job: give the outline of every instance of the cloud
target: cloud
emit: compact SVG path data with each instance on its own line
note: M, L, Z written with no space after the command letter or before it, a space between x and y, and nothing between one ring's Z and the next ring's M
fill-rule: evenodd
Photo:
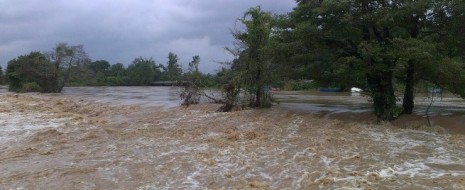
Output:
M222 47L216 46L212 44L210 38L207 36L199 38L194 38L188 39L182 38L172 41L166 46L169 51L177 53L180 59L183 69L187 69L188 63L192 60L192 56L196 55L200 55L201 61L199 67L201 71L212 73L219 69L221 65L218 63L228 60L232 59L232 56L228 55Z
M158 62L165 63L169 51L179 55L183 64L187 65L193 55L199 55L202 60L200 69L205 72L214 72L218 67L215 61L224 61L232 57L224 52L223 48L232 44L233 40L230 34L230 29L234 27L236 21L248 8L261 5L262 9L280 13L290 12L295 5L294 0L164 0L95 0L91 1L85 0L50 0L46 2L34 0L1 0L0 7L7 7L0 12L0 65L5 67L8 60L31 51L49 51L59 42L66 42L72 45L82 44L92 59L96 60L103 59L111 62L128 64L137 56L152 57Z

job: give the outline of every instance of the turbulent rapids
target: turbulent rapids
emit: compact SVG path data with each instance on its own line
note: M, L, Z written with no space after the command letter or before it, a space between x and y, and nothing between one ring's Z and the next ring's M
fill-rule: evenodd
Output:
M229 113L219 113L215 111L220 105L202 104L189 107L167 106L162 107L135 105L123 105L82 97L1 93L0 98L0 189L319 189L465 189L465 135L453 134L440 127L421 127L401 128L385 124L379 125L347 122L322 118L311 113L297 113L285 109L245 110Z

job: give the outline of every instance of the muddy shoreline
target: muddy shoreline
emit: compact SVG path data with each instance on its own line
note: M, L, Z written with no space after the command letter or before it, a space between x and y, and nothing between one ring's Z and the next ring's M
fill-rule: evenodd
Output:
M453 134L460 134L465 135L465 115L455 115L439 116L437 115L433 116L429 116L429 123L427 116L421 115L402 115L395 120L389 122L389 124L403 129L420 129L425 128L432 127L439 127L445 129L446 133ZM321 113L317 115L323 118L335 119L339 120L343 122L351 122L371 124L377 124L378 122L376 118L372 112L363 112L361 113Z
M372 107L371 102L367 101L369 98L365 96L353 95L347 92L339 93L323 93L316 91L303 91L301 92L277 92L274 97L282 104L275 105L280 109L300 114L314 114L322 118L329 119L336 119L345 122L352 122L370 124L377 124L378 122L372 111ZM443 98L438 97L434 97L432 106L427 117L426 111L431 103L432 99L422 94L417 94L415 100L415 106L414 113L410 115L402 115L395 120L390 122L390 124L401 128L420 128L428 126L438 126L442 127L450 133L455 134L465 134L465 103L462 98L458 98L451 94L445 94ZM399 107L401 107L401 101L397 101Z
M55 96L1 94L0 99L0 142L0 187L8 189L171 189L326 189L349 188L380 189L461 189L465 188L464 135L454 133L441 127L408 127L402 128L386 123L381 125L341 121L306 113L297 113L274 108L265 110L246 110L230 113L215 112L219 105L203 104L185 108L181 107L165 108L105 104L82 98Z

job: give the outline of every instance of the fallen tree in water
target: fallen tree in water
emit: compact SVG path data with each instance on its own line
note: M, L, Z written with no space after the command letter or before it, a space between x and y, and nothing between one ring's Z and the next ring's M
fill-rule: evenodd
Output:
M180 98L184 101L180 104L184 106L189 106L193 104L199 104L201 97L207 98L210 102L220 104L224 104L217 110L220 112L228 112L233 110L237 110L238 106L242 109L243 106L239 105L239 99L240 89L235 87L233 84L225 84L222 90L223 92L223 98L217 98L204 92L200 86L203 85L199 82L190 82L185 85L183 90L180 95Z

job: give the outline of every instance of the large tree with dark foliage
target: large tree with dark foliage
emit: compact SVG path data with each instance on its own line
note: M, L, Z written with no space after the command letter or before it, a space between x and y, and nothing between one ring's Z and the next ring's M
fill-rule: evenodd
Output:
M281 46L291 47L293 51L282 51L289 55L291 64L300 66L304 72L311 73L311 77L321 84L351 86L359 86L368 90L373 100L374 113L381 120L392 120L403 112L411 114L413 107L413 96L415 81L420 80L428 81L465 97L464 61L463 52L463 34L456 32L464 28L464 0L427 0L423 1L403 0L347 0L343 1L321 0L297 0L298 5L289 15L286 21L279 30ZM403 109L397 108L395 95L393 86L396 81L402 81L405 85ZM451 43L454 39L461 39L462 41Z

